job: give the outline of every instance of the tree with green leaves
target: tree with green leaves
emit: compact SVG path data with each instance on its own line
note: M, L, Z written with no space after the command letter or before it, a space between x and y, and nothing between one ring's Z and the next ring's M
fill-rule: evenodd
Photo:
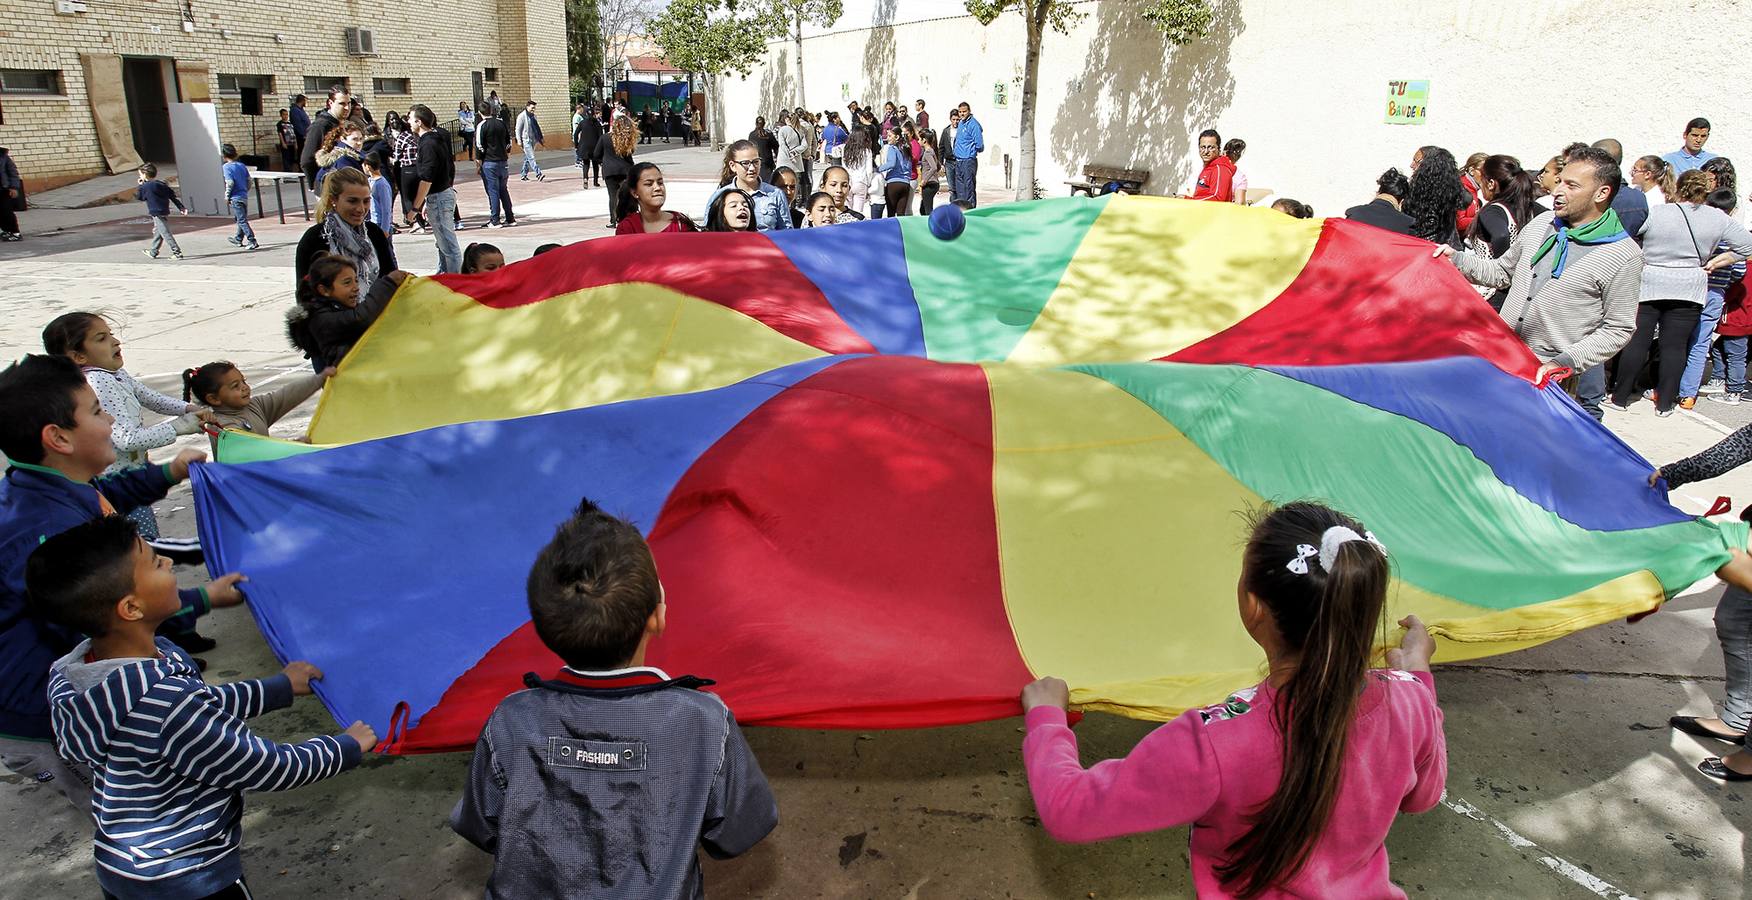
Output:
M564 13L567 41L567 61L573 93L577 95L576 85L581 81L586 85L602 72L604 64L604 45L597 0L564 0Z
M1038 74L1042 39L1049 28L1063 34L1083 15L1072 9L1069 0L964 0L966 10L983 24L988 25L1006 11L1014 10L1024 18L1026 25L1026 51L1020 113L1021 123L1015 184L1017 199L1034 199L1036 156L1035 141ZM1139 13L1175 45L1185 45L1208 34L1214 16L1207 0L1138 0Z
M803 28L807 24L829 29L843 14L843 0L771 0L775 8L775 14L783 18L785 30L794 42L795 56L795 73L797 91L796 104L808 108L804 83Z
M767 40L785 33L787 24L771 4L736 3L732 0L671 0L669 6L647 24L649 36L662 49L668 64L685 71L701 73L704 77L708 105L716 126L709 128L715 149L723 145L722 111L717 84L718 75L734 73L744 78L765 54Z

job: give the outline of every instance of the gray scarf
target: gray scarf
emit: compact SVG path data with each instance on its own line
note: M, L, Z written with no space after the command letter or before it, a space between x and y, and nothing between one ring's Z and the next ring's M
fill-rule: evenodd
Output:
M375 282L380 274L380 263L365 226L354 228L336 213L330 212L323 221L323 235L331 253L344 257L354 263L360 296L364 295Z

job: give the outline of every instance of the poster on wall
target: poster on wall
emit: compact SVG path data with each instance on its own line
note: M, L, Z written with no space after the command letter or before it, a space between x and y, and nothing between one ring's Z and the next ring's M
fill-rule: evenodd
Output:
M1004 82L995 82L993 86L993 107L1002 109L1008 107L1008 84Z
M1401 80L1388 82L1388 94L1384 122L1388 124L1409 125L1422 125L1426 123L1429 80Z
M849 82L841 82L841 102L849 102L851 98L851 94L849 86Z

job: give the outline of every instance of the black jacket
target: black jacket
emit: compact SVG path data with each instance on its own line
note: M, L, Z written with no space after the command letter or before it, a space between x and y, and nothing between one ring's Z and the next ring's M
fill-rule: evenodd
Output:
M419 180L430 183L427 196L449 189L455 182L455 164L451 138L444 128L434 128L419 136L419 150L417 170Z
M383 312L399 285L385 274L377 280L351 309L333 301L321 298L301 299L288 315L287 330L293 345L309 354L314 369L319 371L329 366L338 365L365 332Z
M479 126L477 138L480 149L480 160L485 161L507 161L510 142L509 131L501 119L489 116L484 118Z
M309 173L314 172L316 168L314 157L328 131L339 125L339 121L325 109L312 118L311 123L306 132L304 145L300 159L301 166Z
M581 120L573 136L574 145L582 151L587 158L594 160L600 160L600 141L604 133L602 123L592 115L585 115Z
M323 234L323 223L319 221L306 230L295 251L295 288L308 273L311 263L318 254L329 252L330 248ZM368 236L378 257L379 271L385 273L394 271L399 268L389 239L374 222L366 221L365 226Z
M636 163L631 156L620 156L615 153L611 134L605 132L598 141L595 157L600 159L602 164L601 175L604 178L628 176Z
M1363 222L1385 230L1401 234L1410 235L1414 221L1411 217L1396 209L1387 201L1378 198L1368 203L1346 209L1345 218Z

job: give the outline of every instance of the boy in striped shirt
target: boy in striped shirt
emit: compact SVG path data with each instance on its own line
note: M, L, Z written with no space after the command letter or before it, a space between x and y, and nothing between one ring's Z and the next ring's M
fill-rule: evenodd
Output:
M47 538L27 560L25 579L31 603L44 617L90 637L53 664L48 688L53 728L61 754L92 768L97 879L107 898L249 898L240 863L242 791L292 789L351 769L377 741L372 728L358 721L340 735L315 737L289 746L254 736L243 720L288 705L323 674L308 662L293 662L274 678L207 686L193 660L173 643L154 635L158 625L182 608L170 563L152 551L127 519L112 514Z

